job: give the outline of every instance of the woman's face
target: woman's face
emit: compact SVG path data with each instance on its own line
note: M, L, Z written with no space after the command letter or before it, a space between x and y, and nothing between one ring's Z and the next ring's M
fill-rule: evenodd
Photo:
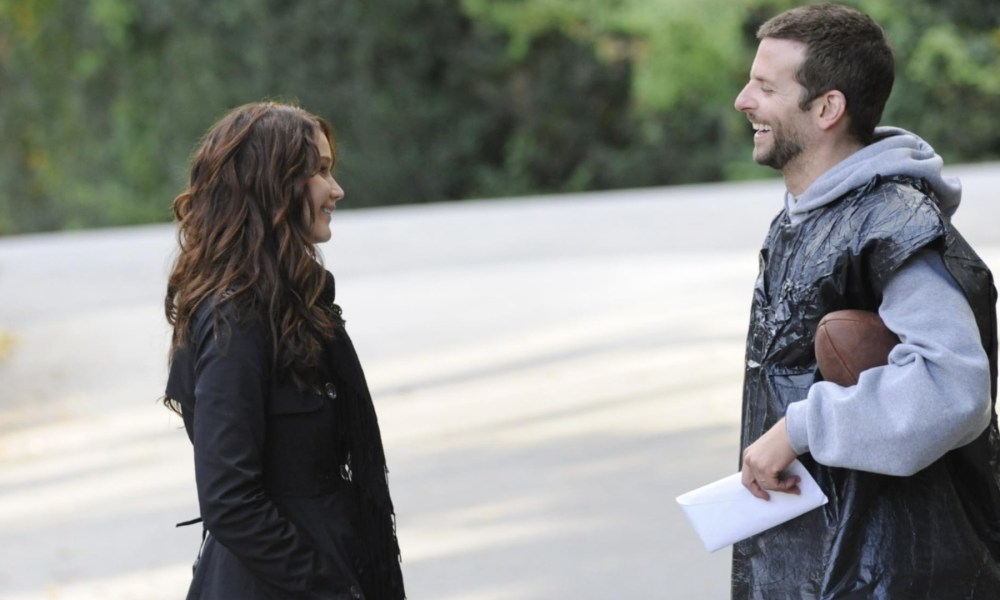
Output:
M313 221L310 227L311 241L318 244L330 240L332 235L330 226L333 212L338 201L344 197L344 191L335 180L332 175L333 157L332 149L328 140L322 130L317 127L314 134L314 140L320 156L320 169L308 181L308 186L313 216Z

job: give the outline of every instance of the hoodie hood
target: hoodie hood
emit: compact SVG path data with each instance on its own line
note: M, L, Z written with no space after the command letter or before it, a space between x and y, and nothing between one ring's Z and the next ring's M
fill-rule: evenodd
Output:
M910 176L926 180L933 191L935 199L946 218L950 218L957 210L961 197L961 184L957 178L942 176L943 160L928 143L919 137L903 129L892 127L877 127L875 131L875 141L851 155L826 172L810 185L802 195L796 198L786 191L785 198L786 211L792 223L799 223L806 219L808 213L839 198L848 192L866 184L876 176Z

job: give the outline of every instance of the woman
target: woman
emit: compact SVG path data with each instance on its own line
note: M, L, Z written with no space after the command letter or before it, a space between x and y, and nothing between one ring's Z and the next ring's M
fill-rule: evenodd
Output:
M259 102L234 109L210 129L193 159L189 187L174 200L173 211L179 230L179 252L170 274L165 301L166 315L173 329L165 403L180 413L193 446L199 503L206 534L188 595L188 600L324 599L358 598L396 600L404 597L395 527L378 424L365 379L334 297L334 279L323 267L315 245L330 240L331 214L344 193L332 176L335 157L329 125L321 119L295 106Z

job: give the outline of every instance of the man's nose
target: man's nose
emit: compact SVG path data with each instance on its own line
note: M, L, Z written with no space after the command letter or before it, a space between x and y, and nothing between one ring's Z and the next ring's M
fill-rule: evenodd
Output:
M734 107L737 111L744 112L750 111L753 107L752 97L749 91L750 84L748 83L739 93L736 98L734 103Z

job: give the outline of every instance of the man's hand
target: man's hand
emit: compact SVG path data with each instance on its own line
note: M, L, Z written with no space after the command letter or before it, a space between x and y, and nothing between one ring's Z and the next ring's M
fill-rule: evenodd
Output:
M767 490L799 494L799 477L793 476L782 478L782 473L796 457L787 432L784 418L743 451L742 484L755 496L766 500L770 497Z

